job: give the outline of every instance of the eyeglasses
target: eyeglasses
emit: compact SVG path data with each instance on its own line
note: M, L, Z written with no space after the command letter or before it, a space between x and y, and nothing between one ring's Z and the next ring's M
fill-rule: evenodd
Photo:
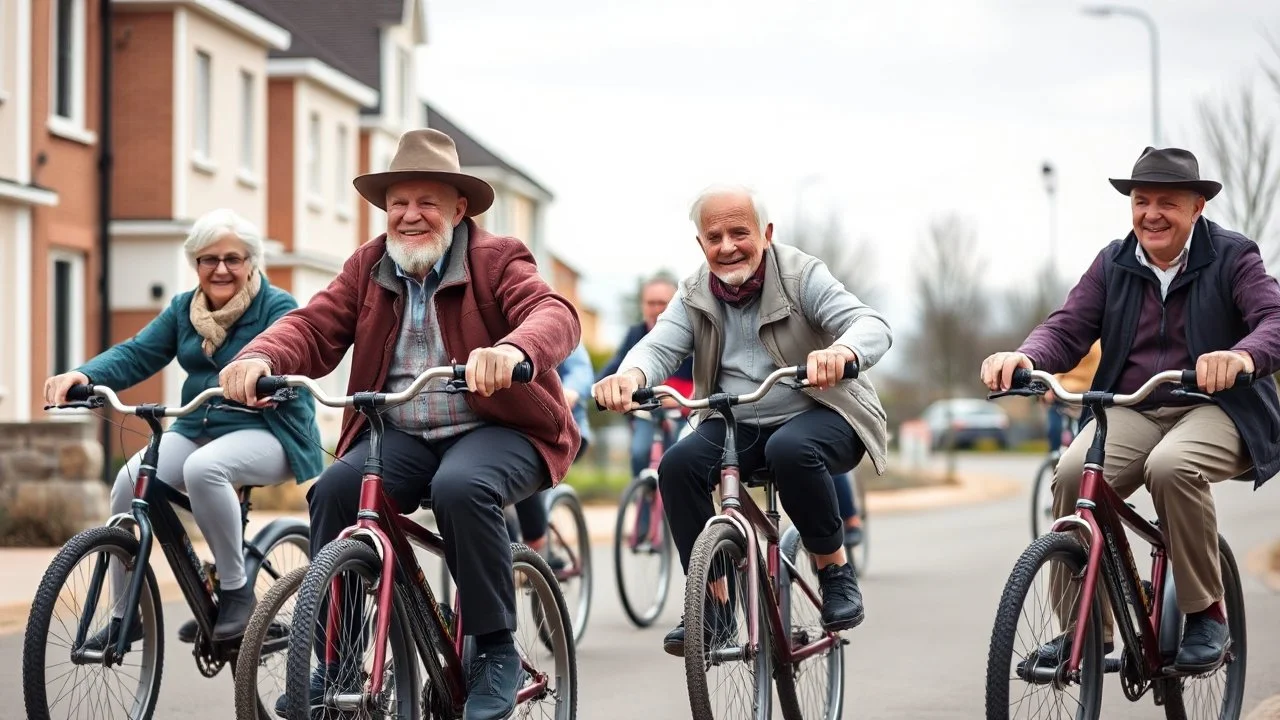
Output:
M221 257L210 255L198 257L195 261L201 269L211 271L216 269L220 263L225 265L228 270L233 272L238 270L245 262L247 258L236 255L232 255Z

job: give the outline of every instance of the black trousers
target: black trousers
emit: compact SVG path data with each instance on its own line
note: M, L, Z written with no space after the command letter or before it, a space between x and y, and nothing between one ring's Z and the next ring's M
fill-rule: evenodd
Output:
M516 628L512 561L503 508L533 494L548 481L548 469L530 442L521 434L508 428L489 425L434 443L388 427L383 436L384 491L405 515L415 511L428 491L444 544L447 565L458 586L465 631L475 635ZM313 555L356 521L363 464L370 450L367 433L351 447L344 457L324 470L308 494Z
M843 528L831 475L850 471L860 460L866 449L847 422L831 410L821 406L805 412L780 425L764 427L737 423L736 441L740 473L744 480L758 469L767 469L773 474L783 508L799 532L806 548L813 554L832 554L843 547ZM726 423L720 418L710 418L664 454L658 472L664 508L683 567L687 573L690 555L699 534L715 511L710 492L719 482Z

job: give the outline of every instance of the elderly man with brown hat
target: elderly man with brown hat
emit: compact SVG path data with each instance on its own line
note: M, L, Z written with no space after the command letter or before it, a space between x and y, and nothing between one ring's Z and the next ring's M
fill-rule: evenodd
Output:
M1091 390L1127 394L1161 371L1195 369L1199 388L1213 397L1212 402L1173 395L1170 386L1157 390L1143 406L1109 409L1103 477L1124 498L1145 485L1151 493L1172 562L1178 607L1188 620L1174 665L1183 672L1208 672L1221 663L1230 641L1223 605L1224 593L1212 483L1236 477L1253 478L1257 487L1280 471L1280 401L1271 375L1280 369L1280 287L1267 273L1256 243L1203 217L1204 206L1222 189L1220 183L1200 179L1197 159L1187 150L1147 148L1135 163L1130 179L1111 179L1112 186L1131 199L1132 232L1104 247L1060 308L1030 334L1018 351L992 354L981 366L982 381L992 390L1008 389L1015 368L1035 368L1057 374L1076 366L1094 341L1101 340L1101 354ZM1097 425L1089 421L1062 456L1053 481L1057 516L1073 513L1083 468ZM1025 661L1054 668L1070 649L1070 639L1058 636ZM1055 594L1066 592L1072 580L1064 569L1053 573ZM1103 598L1105 646L1111 648L1112 616ZM1263 379L1248 386L1233 387L1240 372L1250 372Z
M367 201L387 213L387 232L362 245L346 262L340 274L305 306L286 315L246 347L219 377L228 398L253 405L268 402L254 395L255 380L270 373L323 377L335 369L350 347L353 353L348 391L401 392L427 367L465 362L468 393L423 392L416 400L387 410L383 441L384 489L404 513L413 512L429 489L449 567L458 584L468 634L474 635L477 646L464 717L468 720L504 719L512 710L523 673L512 635L516 624L512 564L502 509L562 480L579 447L579 433L564 400L556 368L579 343L580 323L573 305L543 282L527 245L515 238L495 236L479 228L472 218L491 206L495 192L486 182L461 172L454 140L435 129L406 132L388 171L357 176L353 185ZM322 473L308 494L313 555L356 520L362 466L370 447L363 416L347 409L334 462ZM312 708L342 670L320 665L311 679ZM512 369L523 360L533 364L533 382L512 386Z

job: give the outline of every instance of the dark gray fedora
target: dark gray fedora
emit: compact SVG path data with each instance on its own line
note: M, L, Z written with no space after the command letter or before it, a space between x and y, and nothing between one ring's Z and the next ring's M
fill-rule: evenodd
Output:
M1221 182L1200 179L1197 159L1191 152L1177 148L1157 149L1149 146L1143 152L1133 166L1132 177L1127 179L1110 179L1110 183L1122 194L1128 196L1135 187L1146 186L1185 188L1199 193L1209 200L1218 194L1222 188Z

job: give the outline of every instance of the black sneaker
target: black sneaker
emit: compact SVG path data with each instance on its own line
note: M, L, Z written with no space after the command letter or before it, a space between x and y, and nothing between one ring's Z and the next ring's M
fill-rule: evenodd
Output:
M467 697L462 720L504 720L514 711L517 693L529 677L514 646L498 650L488 650L472 659L468 680Z
M715 602L709 604L704 630L704 642L711 647L728 642L737 632L736 621L730 604ZM683 657L686 633L685 620L683 616L678 625L664 637L663 648L666 653L678 657Z
M824 629L831 632L838 632L856 627L862 623L865 618L863 600L853 567L847 563L842 565L829 565L818 571L818 576L822 599L821 617Z
M1019 678L1029 681L1034 679L1029 675L1035 670L1053 670L1069 658L1071 650L1071 640L1064 634L1058 636L1042 645L1018 663L1016 672ZM1104 673L1116 673L1121 669L1121 658L1104 657ZM1109 656L1114 650L1114 643L1106 642L1103 646L1103 656Z
M180 627L177 633L179 641L188 644L194 644L198 631L198 624L194 618L189 620Z
M114 644L119 635L122 619L113 617L108 623L107 627L85 640L82 649L88 651L101 652L107 647ZM140 614L135 614L132 620L129 634L125 648L126 652L131 649L131 644L143 638L142 620Z
M861 526L845 526L843 533L843 544L847 547L855 547L861 544L863 540L863 530Z
M1222 663L1229 643L1230 635L1228 625L1203 613L1195 613L1187 616L1184 633L1180 647L1174 662L1175 669L1186 672L1198 673L1209 672Z

